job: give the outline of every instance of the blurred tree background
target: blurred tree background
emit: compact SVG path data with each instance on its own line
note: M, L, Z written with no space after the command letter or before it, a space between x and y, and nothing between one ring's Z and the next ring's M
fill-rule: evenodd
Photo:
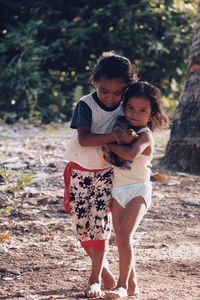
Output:
M0 12L1 16L0 33L0 53L1 57L0 64L0 117L10 123L22 117L36 123L47 123L53 121L60 122L69 120L73 104L81 95L89 92L92 87L87 84L91 69L102 52L113 50L119 54L126 56L137 65L141 79L152 82L160 88L163 94L166 107L172 115L175 110L181 89L187 70L189 53L195 26L197 11L197 0L135 0L91 1L77 0L38 0L32 1L20 0L16 2L11 0L0 0Z

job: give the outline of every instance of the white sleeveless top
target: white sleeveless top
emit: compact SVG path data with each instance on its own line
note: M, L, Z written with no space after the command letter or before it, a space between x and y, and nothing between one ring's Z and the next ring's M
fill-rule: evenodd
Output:
M114 174L113 185L117 187L131 184L136 183L144 183L149 181L150 179L151 169L151 164L152 156L147 156L142 154L135 158L131 164L131 168L130 170L126 170L118 168L119 167L114 167ZM138 131L137 133L147 132L151 132L151 130L147 127L145 127Z
M73 129L71 140L64 154L64 159L74 162L85 168L90 169L102 169L111 167L111 164L104 160L102 146L84 147L79 144L78 138L78 134L77 129ZM114 125L118 116L121 113L122 109L121 103L114 111L107 111L101 108L98 104L93 98L92 93L88 95L83 97L79 100L84 102L90 107L92 114L92 118L91 133L102 134L111 132Z

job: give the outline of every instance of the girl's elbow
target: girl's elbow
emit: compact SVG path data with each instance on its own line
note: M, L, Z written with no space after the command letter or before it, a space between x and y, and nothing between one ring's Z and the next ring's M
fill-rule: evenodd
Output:
M130 155L127 155L125 159L131 161L133 161L134 157Z
M82 147L86 147L87 145L86 141L83 139L79 139L79 143Z
M131 153L126 153L126 158L124 159L132 161L135 159L136 155L134 155Z
M121 154L121 153L116 154L123 159L125 160L129 160L132 161L133 159L133 158L130 154L126 153Z

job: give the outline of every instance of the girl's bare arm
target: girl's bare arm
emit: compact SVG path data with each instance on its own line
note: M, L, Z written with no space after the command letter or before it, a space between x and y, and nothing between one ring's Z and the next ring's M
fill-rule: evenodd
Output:
M81 126L77 128L78 132L78 136L79 142L81 146L100 146L104 144L106 144L116 142L119 140L121 135L123 134L123 140L127 141L126 142L126 143L130 143L134 138L127 130L127 132L125 131L122 133L117 133L99 134L95 134L90 132L90 127L88 126Z
M133 143L130 145L124 145L110 144L108 145L111 151L113 152L123 159L128 160L133 160L141 154L143 154L149 156L152 154L153 150L153 138L151 133L142 133L138 139Z

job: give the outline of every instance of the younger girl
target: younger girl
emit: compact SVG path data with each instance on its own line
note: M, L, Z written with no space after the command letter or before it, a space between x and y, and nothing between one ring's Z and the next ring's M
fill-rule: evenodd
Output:
M111 165L104 160L103 153L101 145L117 141L131 142L133 138L129 131L118 134L110 133L118 115L121 111L121 102L126 88L137 79L136 69L127 58L109 52L102 55L97 61L97 63L93 70L90 81L97 91L81 98L76 107L72 119L71 126L74 130L71 141L64 156L69 162L66 167L64 172L65 188L65 196L64 203L66 211L71 213L76 229L77 237L85 250L91 259L92 265L87 292L87 297L101 297L101 273L104 280L104 286L107 288L112 288L116 285L112 274L109 270L105 259L108 248L108 240L110 236L110 210L112 178L112 170Z
M124 96L123 106L125 118L135 131L139 137L132 143L128 145L120 145L116 143L109 144L110 150L125 160L132 161L130 170L114 167L114 176L112 194L113 198L112 209L113 226L116 234L116 240L118 248L119 258L119 277L117 287L113 290L106 292L106 295L113 298L120 298L138 294L138 288L135 267L135 260L133 251L132 240L134 234L139 224L150 205L151 201L151 194L150 169L154 146L154 142L152 132L155 128L167 126L169 122L168 118L162 108L159 90L152 85L146 82L138 82L131 85L127 90Z

